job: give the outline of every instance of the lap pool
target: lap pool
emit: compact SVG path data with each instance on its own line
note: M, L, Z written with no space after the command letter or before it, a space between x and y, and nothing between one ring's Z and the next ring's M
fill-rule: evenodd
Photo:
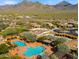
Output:
M31 57L35 55L41 55L41 52L42 54L45 49L43 46L39 46L35 47L34 48L32 47L27 48L27 50L22 54L28 57Z

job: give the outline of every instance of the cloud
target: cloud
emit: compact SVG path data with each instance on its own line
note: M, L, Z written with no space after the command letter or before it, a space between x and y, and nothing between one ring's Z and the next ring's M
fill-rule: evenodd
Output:
M7 4L15 4L17 2L13 0L6 0L2 3Z
M64 0L46 0L48 1L44 4L49 4L50 5L54 4L54 5Z
M16 4L22 0L0 0L0 5L8 5L6 4L11 5Z

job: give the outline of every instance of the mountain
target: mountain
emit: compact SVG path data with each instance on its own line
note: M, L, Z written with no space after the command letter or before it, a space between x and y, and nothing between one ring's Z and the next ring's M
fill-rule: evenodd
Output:
M68 11L77 10L78 6L77 4L75 5L73 5L65 1L59 3L59 4L51 6L49 5L45 5L35 2L35 3L23 1L23 2L20 3L16 5L10 5L0 6L0 13L11 13L9 12L14 13L18 13L16 12L24 14L28 13L26 14L31 13L36 13L34 14L41 13L39 14L44 13L48 13L60 11L64 10L62 11L67 10Z
M24 13L49 13L56 10L54 7L49 6L36 3L31 3L23 2L21 3L20 3L16 5L12 5L0 6L0 12L3 12L1 11L6 12L11 12L9 11L13 12Z
M69 2L63 1L58 4L54 6L56 8L60 10L77 10L77 6L79 6L77 4L75 5L70 4Z
M65 1L63 1L58 4L56 5L60 6L64 6L73 5Z

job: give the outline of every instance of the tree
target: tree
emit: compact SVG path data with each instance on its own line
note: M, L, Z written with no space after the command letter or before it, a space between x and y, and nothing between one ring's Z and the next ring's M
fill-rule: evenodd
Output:
M46 40L46 37L45 36L41 36L36 39L40 41Z
M16 27L14 28L9 28L5 29L2 33L3 36L12 35L18 34L22 32L26 31L26 29L21 27Z
M54 54L53 54L49 56L50 58L51 59L60 59Z
M78 59L78 54L77 56L74 52L72 56L73 56L73 59Z
M56 38L55 37L51 35L47 35L45 36L41 36L36 39L40 41L47 40L54 41L52 40Z
M28 40L33 42L36 41L36 35L28 32L26 32L22 34L21 37L24 38L28 39Z
M57 46L58 50L58 52L66 54L66 53L70 52L70 48L66 45L64 44L59 45Z
M53 42L55 46L56 46L65 42L69 41L69 39L65 38L58 38Z
M17 56L9 56L7 57L4 56L0 57L0 59L23 59L21 57Z
M0 47L0 54L4 54L8 52L9 51L9 47L5 44L1 44Z
M8 24L4 24L3 22L0 22L0 31L3 30L8 27Z

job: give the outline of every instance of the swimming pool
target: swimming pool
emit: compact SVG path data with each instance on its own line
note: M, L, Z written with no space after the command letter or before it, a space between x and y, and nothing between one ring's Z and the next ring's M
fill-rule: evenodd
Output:
M12 43L18 46L26 46L26 44L25 43L20 41L17 41Z
M35 47L34 48L32 47L27 48L27 50L22 54L28 57L31 57L35 55L42 55L44 54L40 54L46 49L42 46L39 46Z

